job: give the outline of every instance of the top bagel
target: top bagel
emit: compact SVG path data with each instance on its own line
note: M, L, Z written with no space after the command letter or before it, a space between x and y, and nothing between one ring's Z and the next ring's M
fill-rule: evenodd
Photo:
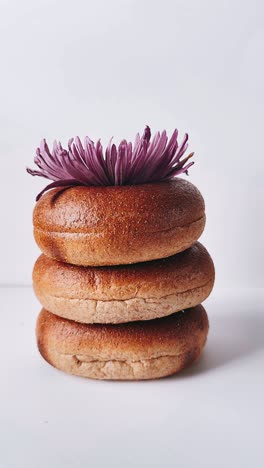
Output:
M199 238L204 228L205 222L204 201L198 189L192 184L180 178L164 182L126 186L80 186L54 189L46 193L37 203L34 210L33 219L35 240L44 254L57 260L73 264L85 266L115 265L142 262L170 256L187 249Z

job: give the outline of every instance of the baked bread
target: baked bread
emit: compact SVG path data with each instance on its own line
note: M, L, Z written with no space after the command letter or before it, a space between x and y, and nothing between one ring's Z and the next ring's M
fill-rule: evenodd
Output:
M204 301L211 292L214 282L214 267L210 256L205 248L198 242L183 252L167 258L144 263L106 267L84 267L61 263L42 255L37 259L33 272L33 284L36 295L44 308L57 315L83 323L117 323L158 318L196 305Z
M137 322L116 325L90 324L81 324L56 316L43 309L38 317L36 333L39 350L44 359L55 367L71 374L98 379L136 380L141 379L154 379L173 374L181 370L198 358L205 344L209 326L207 315L203 307L200 305L193 308L162 318L149 321Z
M201 194L195 186L183 179L178 178L164 182L125 186L80 186L54 189L44 194L35 206L33 218L35 240L44 254L59 261L84 266L114 265L136 263L171 256L188 248L199 238L204 228L205 222L204 202Z

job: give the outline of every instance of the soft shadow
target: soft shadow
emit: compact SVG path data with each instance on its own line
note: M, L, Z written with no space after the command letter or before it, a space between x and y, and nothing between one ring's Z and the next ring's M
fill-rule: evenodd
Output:
M67 191L73 187L71 186L67 185L69 186L64 187L60 187L60 189L52 195L52 197L50 201L52 207L55 203L64 192Z
M264 348L264 312L262 316L251 315L249 310L248 316L236 314L236 316L225 315L216 317L211 321L209 334L207 344L203 353L200 359L188 368L177 375L170 377L170 379L191 377L205 372L209 372L221 367L230 365L235 361L241 361L256 353Z

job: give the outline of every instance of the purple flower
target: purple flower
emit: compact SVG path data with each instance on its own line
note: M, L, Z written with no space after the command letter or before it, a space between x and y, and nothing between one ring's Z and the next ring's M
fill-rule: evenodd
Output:
M87 137L81 142L79 137L69 139L68 149L64 149L59 141L54 142L52 151L50 151L45 138L37 149L34 161L40 170L33 170L27 167L27 172L32 175L42 176L53 181L36 197L37 201L47 190L57 187L82 185L86 186L129 185L164 181L172 178L182 173L188 174L188 169L194 162L186 163L195 153L191 153L186 157L181 159L188 147L188 137L186 133L181 144L178 144L178 129L174 131L169 141L165 129L162 133L157 132L151 140L151 131L147 125L142 137L137 133L134 144L125 140L121 141L118 147L110 141L104 153L100 140L96 144Z

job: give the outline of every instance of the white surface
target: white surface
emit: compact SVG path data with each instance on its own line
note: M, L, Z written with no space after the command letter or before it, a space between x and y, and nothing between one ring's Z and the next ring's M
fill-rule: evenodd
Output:
M217 290L206 303L211 325L209 340L201 361L178 376L154 382L108 382L92 381L66 375L52 368L42 360L36 349L34 334L35 321L39 307L30 288L7 289L0 289L2 311L0 335L1 372L0 401L1 424L0 429L0 468L42 468L129 467L231 468L262 468L264 463L263 449L264 333L264 290Z
M264 0L74 0L0 0L0 36L1 62L0 85L0 116L1 178L0 191L1 213L1 243L0 284L30 284L32 264L38 252L32 237L31 218L35 195L45 184L45 180L32 178L25 173L25 165L32 165L35 149L44 136L51 142L57 137L66 143L71 136L88 134L94 139L101 137L105 144L113 134L117 141L124 137L131 138L148 123L154 130L179 128L181 136L187 130L190 136L190 149L196 152L196 164L190 171L190 180L201 189L207 204L207 226L202 239L216 261L217 287L264 287L262 274L264 257L262 243L264 227L260 215L264 201L263 115L264 81L263 53L264 49Z

